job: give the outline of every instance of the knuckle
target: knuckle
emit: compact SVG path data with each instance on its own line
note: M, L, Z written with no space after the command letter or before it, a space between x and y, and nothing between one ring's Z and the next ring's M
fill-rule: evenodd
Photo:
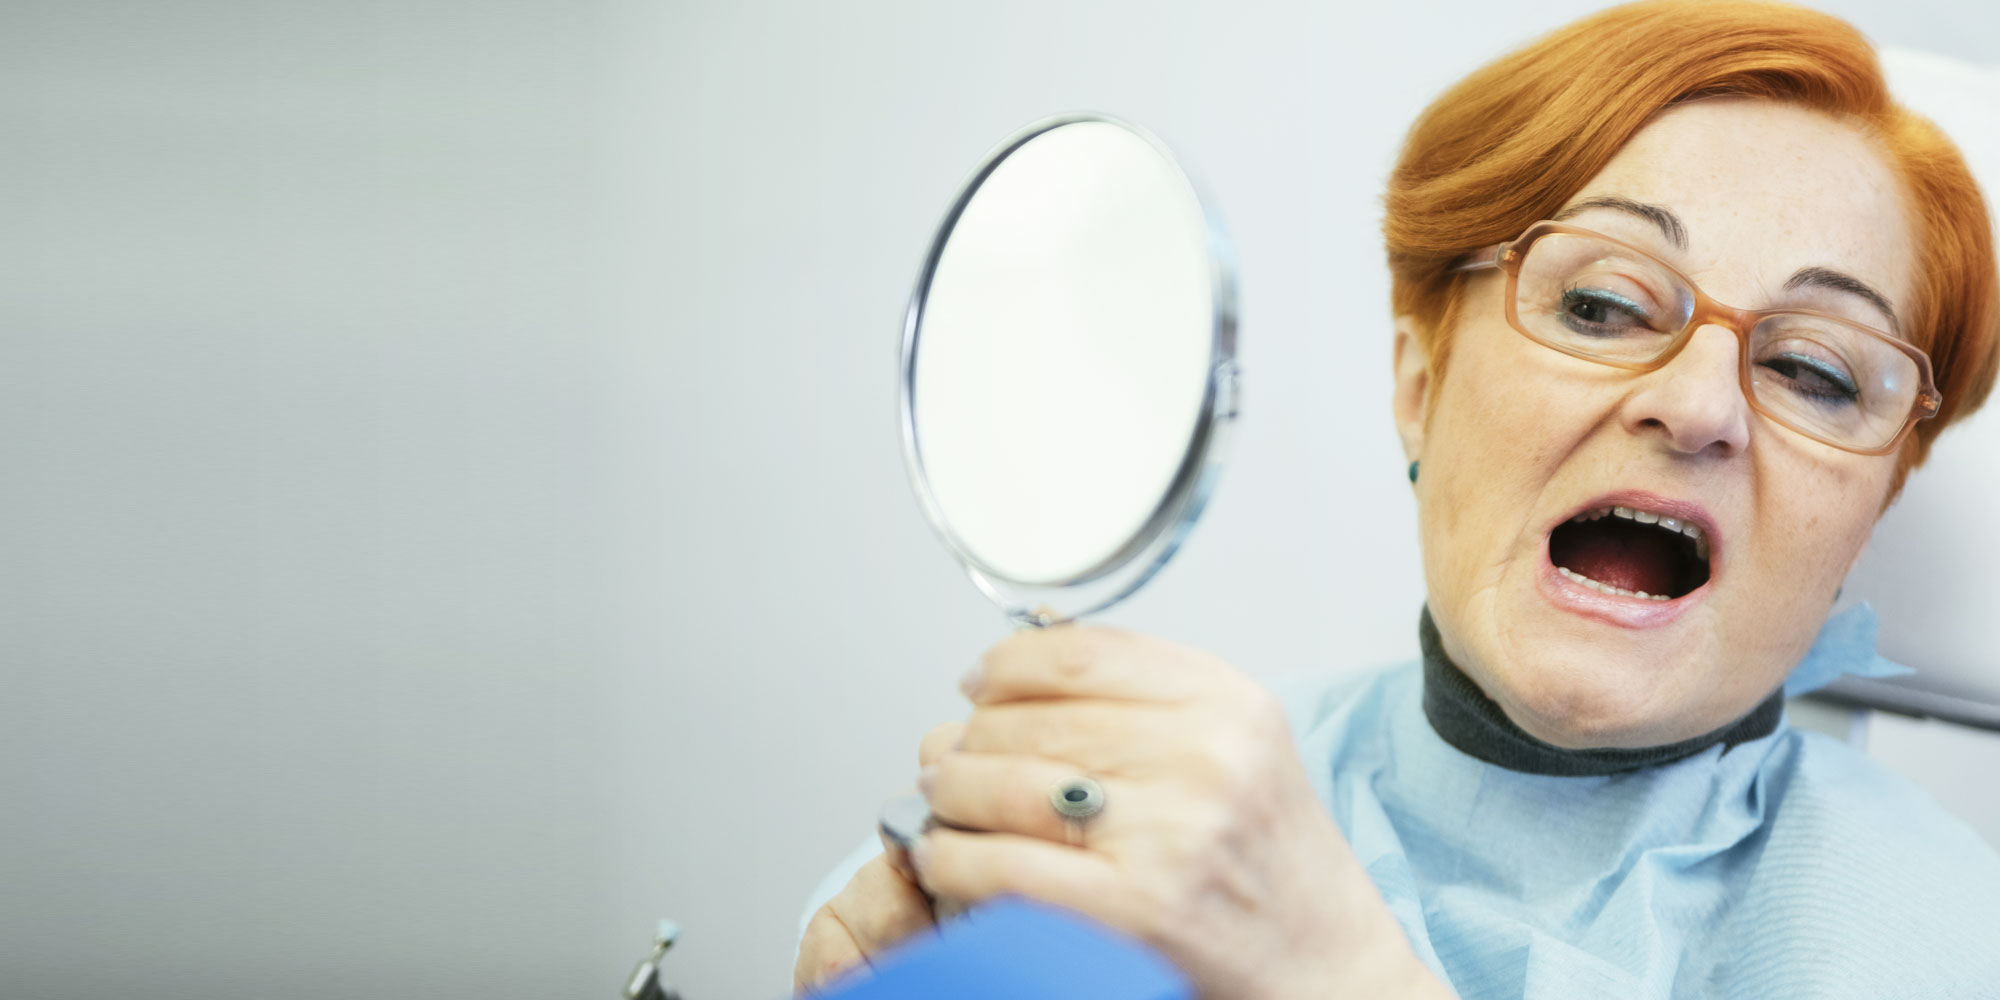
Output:
M1091 644L1087 639L1072 638L1068 641L1057 644L1052 651L1051 660L1057 675L1068 681L1087 675L1097 658Z
M1000 734L995 710L988 708L980 708L974 710L964 725L963 731L957 745L958 749L976 753L991 752L999 743Z
M1197 868L1209 861L1229 836L1231 811L1214 802L1204 802L1188 807L1182 822L1178 827L1174 847L1181 863L1182 870Z
M1035 742L1034 748L1049 756L1064 758L1072 757L1078 748L1083 727L1072 711L1055 709L1038 712L1038 717L1030 728Z
M1217 661L1219 668L1213 690L1217 693L1216 706L1218 710L1248 722L1266 724L1286 718L1281 704L1270 689L1245 674Z
M1249 682L1245 694L1245 712L1260 732L1283 735L1289 742L1290 720L1283 704L1271 690L1260 684Z
M1259 780L1262 754L1257 735L1245 728L1224 726L1209 734L1200 751L1194 755L1188 775L1205 794L1205 798L1228 799L1238 795L1245 786Z
M1118 720L1100 709L1084 706L1054 709L1041 713L1032 730L1032 745L1026 748L1046 758L1069 762L1103 764L1131 752L1132 748L1121 745L1124 731Z
M1046 654L1056 674L1067 681L1086 675L1108 656L1109 651L1119 639L1119 633L1105 627L1071 624L1044 630L1048 647Z
M1291 752L1289 722L1280 703L1260 687L1246 693L1219 712L1208 716L1208 722L1213 727L1206 753L1209 777L1223 783L1224 790L1231 791L1265 782L1283 762L1283 754Z
M1004 672L1021 659L1033 657L1036 644L1045 638L1046 629L1018 629L990 646L980 657L978 667L989 679L997 672Z
M924 735L919 746L919 760L921 764L929 764L944 756L960 742L966 728L963 722L951 721L935 726Z
M1234 777L1240 787L1252 787L1268 779L1278 762L1274 748L1277 744L1262 731L1247 730L1239 733L1232 743L1233 769Z

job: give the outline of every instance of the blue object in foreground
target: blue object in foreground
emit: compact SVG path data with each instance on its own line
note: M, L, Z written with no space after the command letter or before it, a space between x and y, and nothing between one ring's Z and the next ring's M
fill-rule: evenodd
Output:
M890 954L875 965L875 973L825 996L832 1000L884 1000L952 998L956 1000L1019 1000L1192 1000L1195 992L1182 973L1155 952L1136 941L1068 911L1018 899L1005 899L983 905L944 925L940 933Z

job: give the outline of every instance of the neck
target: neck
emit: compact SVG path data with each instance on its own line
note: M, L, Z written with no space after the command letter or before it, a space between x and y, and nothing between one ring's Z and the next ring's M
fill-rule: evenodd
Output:
M1612 774L1677 761L1719 744L1725 754L1737 745L1774 733L1782 713L1782 692L1775 692L1742 718L1712 732L1686 740L1656 747L1569 749L1542 742L1519 728L1444 652L1441 638L1426 606L1420 618L1420 636L1424 665L1423 710L1433 729L1451 746L1477 759L1514 771L1555 776L1588 776Z

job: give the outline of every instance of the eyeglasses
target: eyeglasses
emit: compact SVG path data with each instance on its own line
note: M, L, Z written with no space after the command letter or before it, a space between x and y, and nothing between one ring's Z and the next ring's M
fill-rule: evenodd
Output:
M1516 239L1469 254L1450 269L1457 273L1497 268L1507 275L1505 310L1510 325L1533 341L1574 357L1638 372L1656 371L1672 361L1702 325L1721 325L1736 332L1740 347L1739 380L1754 411L1812 440L1862 455L1891 454L1918 421L1935 416L1942 402L1927 354L1894 336L1826 313L1801 309L1741 310L1715 302L1676 269L1643 250L1588 230L1553 222L1537 222Z

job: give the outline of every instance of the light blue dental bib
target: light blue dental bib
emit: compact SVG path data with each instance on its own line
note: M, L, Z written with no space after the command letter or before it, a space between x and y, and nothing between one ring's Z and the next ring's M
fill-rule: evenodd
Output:
M1423 959L1464 997L2000 997L2000 856L1923 792L1840 742L1788 726L1726 752L1718 745L1678 761L1609 776L1555 777L1508 771L1448 746L1423 716L1421 667L1412 665L1354 680L1296 677L1277 684L1316 788ZM1875 618L1865 604L1830 620L1785 687L1789 695L1817 688L1846 672L1878 677L1904 670L1874 654Z

